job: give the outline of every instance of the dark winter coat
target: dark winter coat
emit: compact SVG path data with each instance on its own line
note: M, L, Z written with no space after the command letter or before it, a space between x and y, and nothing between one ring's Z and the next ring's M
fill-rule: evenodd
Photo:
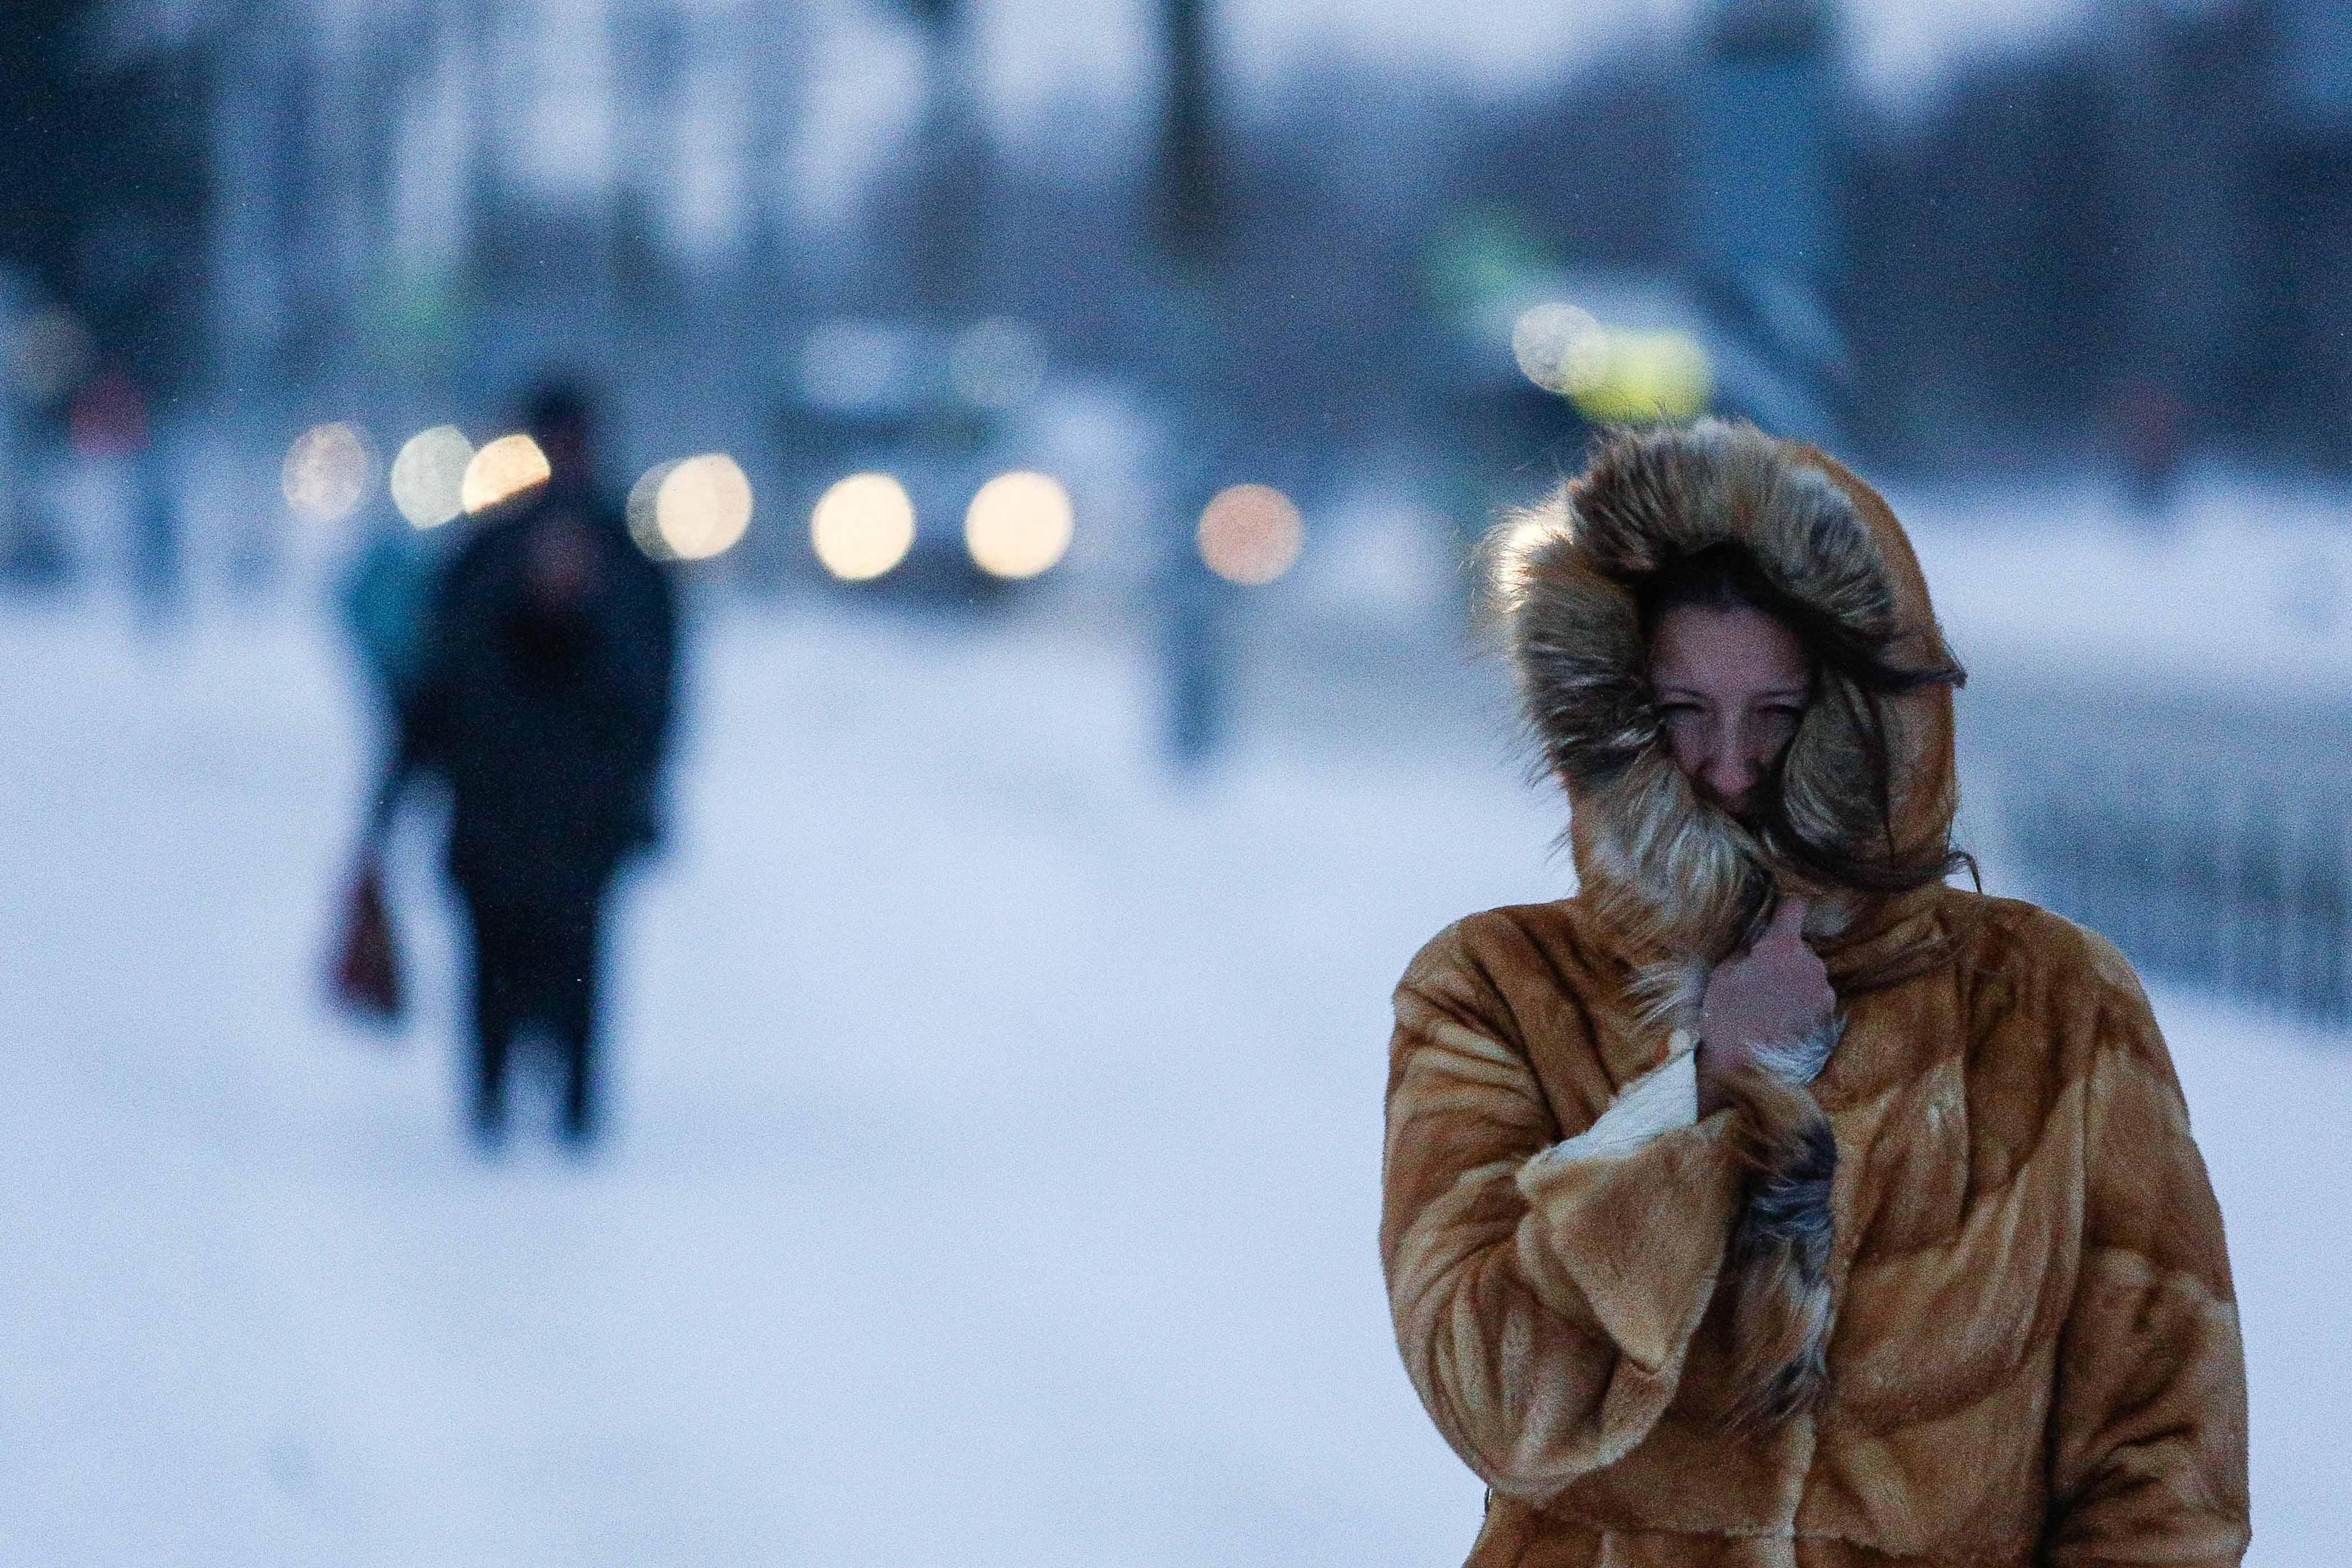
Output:
M659 777L672 717L676 636L674 590L666 571L634 546L620 517L583 492L548 487L484 515L435 585L421 668L403 709L402 769L427 769L444 776L450 791L448 868L458 883L503 903L556 906L593 896L627 852L649 841L656 829ZM586 587L572 608L550 614L529 589L533 558L551 531L584 546Z
M1428 944L1396 992L1381 1240L1397 1337L1411 1377L1444 1437L1494 1489L1470 1562L1479 1568L1879 1568L1897 1563L2002 1568L2238 1564L2248 1542L2244 1373L2222 1228L2165 1047L2131 967L2109 943L2032 906L1937 886L1878 899L1819 888L1806 936L1825 960L1844 1027L1821 1056L1783 1052L1770 1094L1698 1118L1693 1047L1708 957L1732 950L1759 879L1792 884L1766 846L1696 799L1667 753L1650 703L1635 595L1671 554L1727 539L1745 544L1778 585L1916 663L1944 651L1913 552L1881 499L1827 458L1729 425L1622 436L1507 545L1499 568L1521 677L1550 762L1569 788L1580 891L1570 900L1471 916ZM1785 798L1824 833L1885 831L1912 848L1942 845L1955 807L1950 693L1935 686L1890 700L1893 821L1874 811L1856 737L1857 707L1825 676L1784 763Z

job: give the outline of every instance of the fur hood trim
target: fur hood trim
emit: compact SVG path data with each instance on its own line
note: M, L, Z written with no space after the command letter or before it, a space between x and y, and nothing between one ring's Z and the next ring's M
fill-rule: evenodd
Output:
M1950 660L1908 539L1877 492L1818 450L1769 437L1748 424L1712 420L1612 432L1597 440L1588 468L1542 504L1505 522L1490 545L1490 609L1507 642L1544 768L1564 786L1571 805L1570 838L1582 886L1635 946L1659 955L1710 962L1735 949L1775 888L1811 892L1822 905L1809 936L1833 939L1868 900L1807 884L1745 828L1698 799L1666 751L1648 679L1638 602L1646 579L1678 558L1723 542L1744 546L1775 586L1910 664ZM1791 741L1783 773L1783 796L1792 821L1821 843L1874 843L1886 830L1870 788L1858 691L1829 674ZM1955 805L1949 689L1933 685L1880 702L1886 721L1895 843L1906 855L1947 843Z

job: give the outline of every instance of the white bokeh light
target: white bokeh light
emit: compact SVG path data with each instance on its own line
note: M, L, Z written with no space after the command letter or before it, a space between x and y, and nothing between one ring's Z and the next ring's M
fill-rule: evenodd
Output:
M357 509L368 488L373 463L363 436L351 424L334 421L305 430L289 447L281 473L281 489L290 510L306 521L323 523L341 521Z
M474 452L471 443L457 426L443 425L419 432L404 444L391 465L388 486L394 506L411 525L421 530L437 527L453 520L463 511L463 483Z
M886 473L864 472L849 476L832 486L817 502L811 518L811 541L820 563L835 578L850 582L866 581L885 575L903 560L915 541L916 513L910 498L899 481Z
M753 514L753 493L747 476L731 456L709 452L669 465L653 491L654 530L670 556L686 561L706 560L725 552L745 535Z
M1053 568L1066 552L1074 534L1075 512L1066 489L1051 476L1024 469L997 476L981 488L968 507L964 527L967 548L976 564L993 576L1015 580L1034 577Z

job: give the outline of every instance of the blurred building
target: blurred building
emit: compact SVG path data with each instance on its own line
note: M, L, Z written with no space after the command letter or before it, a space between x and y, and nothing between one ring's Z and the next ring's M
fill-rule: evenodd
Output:
M2278 368L2266 397L2250 398L2255 411L2289 420L2308 444L2336 464L2352 462L2352 10L2336 0L2274 0L2256 24L2273 69L2275 89L2266 113L2256 123L2252 266L2261 309L2250 347ZM2297 384L2311 389L2307 401L2294 390Z
M1446 416L1461 281L1507 253L1534 269L1675 293L1707 337L1713 397L1784 429L1839 437L1887 460L1950 465L2000 451L2067 460L2110 448L2128 411L2172 408L2185 447L2352 464L2352 25L2330 0L2099 1L2078 25L1968 56L1903 103L1879 102L1857 85L1836 0L1706 0L1682 28L1628 35L1538 89L1498 97L1398 58L1320 58L1256 81L1219 132L1216 258L1196 305L1233 350L1175 395L1233 414L1235 465L1302 491L1384 452L1426 470L1471 443ZM1164 384L1163 152L1153 102L1178 71L1239 79L1212 7L1204 57L1187 65L1161 30L1125 110L1072 108L1055 140L1099 147L1089 158L1043 155L989 118L974 0L814 8L778 0L44 0L7 8L0 89L27 134L0 156L0 254L138 374L278 427L320 405L403 426L481 408L550 360L604 376L621 405L719 422L712 444L748 447L768 429L808 332L829 319L1014 319L1036 330L1055 363L1139 388ZM1579 426L1557 408L1477 457L1500 485L1532 489ZM1464 350L1507 380L1509 343L1488 338Z
M184 51L149 47L161 21L97 0L14 0L0 11L0 261L19 272L29 309L68 300L109 359L148 383L184 377L195 368L199 335L184 330L184 308L205 285L203 259L186 242L202 219L208 191L201 79Z
M1971 450L2062 452L2116 438L2116 424L2149 397L2172 405L2191 448L2231 447L2261 459L2352 460L2351 385L2340 343L2352 321L2352 275L2344 261L2352 207L2343 8L2322 0L2258 0L2196 8L2110 0L2083 27L2032 50L2006 52L1967 64L1924 110L1856 118L1844 193L1854 262L1846 309L1857 339L1873 438L1930 461Z
M211 343L216 373L232 384L378 383L402 392L499 385L551 359L602 363L640 342L652 322L675 332L688 312L741 318L791 282L794 242L780 172L790 168L801 9L774 0L719 9L688 5L415 0L358 8L312 0L255 0L215 6L182 45L202 57L211 94L213 216L206 242Z
M1705 13L1696 52L1691 174L1683 268L1714 322L1720 379L1731 383L1738 403L1770 428L1827 443L1840 439L1851 391L1849 355L1828 302L1843 279L1846 260L1832 160L1838 117L1836 16L1830 0L1720 0Z

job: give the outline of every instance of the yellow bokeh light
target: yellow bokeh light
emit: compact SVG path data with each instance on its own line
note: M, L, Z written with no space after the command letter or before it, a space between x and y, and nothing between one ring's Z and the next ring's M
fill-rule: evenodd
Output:
M393 503L412 526L429 530L452 521L463 510L462 484L475 449L458 428L445 425L421 431L403 445L391 466L388 486Z
M281 472L281 487L289 507L299 516L314 522L335 522L350 515L358 506L369 485L371 460L364 439L352 425L338 422L320 425L303 432L290 446Z
M498 505L549 479L551 471L545 455L529 435L517 433L496 437L476 451L464 469L460 488L461 506L467 513L475 513Z
M1202 559L1218 575L1243 585L1262 585L1278 579L1295 563L1303 543L1304 523L1297 507L1279 490L1263 484L1241 484L1225 489L1211 500L1198 522L1197 540Z
M1014 471L997 476L981 488L968 508L964 523L965 543L975 563L990 574L1008 580L1035 577L1055 566L1066 552L1074 534L1074 509L1064 486L1048 475L1032 471Z
M1671 331L1606 333L1597 362L1568 389L1580 411L1599 423L1690 418L1704 410L1714 392L1712 369L1703 347L1688 334Z
M895 478L880 472L862 472L839 480L821 497L811 516L811 539L815 554L827 572L844 581L865 581L882 576L899 563L912 547L916 530L915 510L906 489Z
M1517 317L1510 335L1513 356L1522 373L1538 386L1570 398L1586 416L1600 423L1690 418L1705 409L1714 392L1713 371L1703 345L1688 332L1666 330L1636 331L1606 326L1576 306L1555 301L1535 305Z
M732 547L747 531L753 512L753 495L748 478L731 457L719 452L692 457L670 465L656 486L653 502L655 531L670 554L679 560L694 561L712 558Z

